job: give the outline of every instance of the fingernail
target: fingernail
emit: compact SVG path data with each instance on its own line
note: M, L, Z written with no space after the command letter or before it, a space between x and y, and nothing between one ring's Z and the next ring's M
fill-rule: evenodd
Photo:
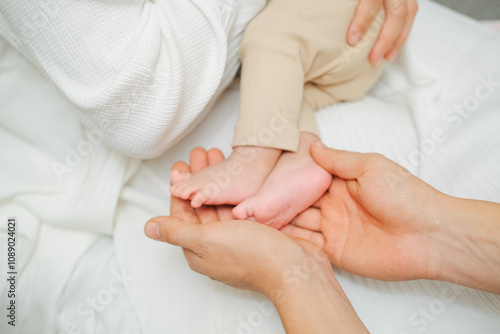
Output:
M374 65L378 65L380 62L382 57L379 55L378 55L374 57L375 61L374 59Z
M349 35L349 44L352 46L356 45L359 41L361 37L361 33L357 31L355 31Z
M317 147L322 149L326 149L327 147L326 145L319 140L318 140L313 144Z
M147 237L155 240L159 240L160 239L159 224L155 222L148 222L145 227L145 233Z

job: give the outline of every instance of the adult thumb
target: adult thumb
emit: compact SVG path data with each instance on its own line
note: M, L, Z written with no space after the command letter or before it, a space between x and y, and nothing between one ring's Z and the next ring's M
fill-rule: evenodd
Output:
M312 157L316 163L331 174L344 179L355 179L362 175L366 169L368 164L368 159L367 154L338 150L326 147L321 141L317 141L313 143L312 142L310 150Z
M147 222L144 228L145 235L152 239L169 243L173 245L179 246L184 248L191 249L196 246L197 239L199 238L200 233L199 229L201 225L190 223L176 217L164 216L162 217L156 217Z

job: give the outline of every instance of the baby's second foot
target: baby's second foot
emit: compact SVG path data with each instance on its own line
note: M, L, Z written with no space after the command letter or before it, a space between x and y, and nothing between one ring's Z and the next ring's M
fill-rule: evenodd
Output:
M298 214L313 204L321 197L331 184L332 177L333 176L315 163L309 153L309 145L314 139L310 138L306 143L301 143L302 148L297 153L287 152L282 154L276 166L268 177L265 182L256 195L245 200L233 209L233 214L236 219L251 219L278 229L284 226L288 223Z
M254 147L246 146L248 147L236 147L231 155L227 159L206 168L194 174L186 173L182 173L173 169L171 176L172 185L169 191L175 196L184 199L191 199L191 206L195 208L199 207L204 204L214 205L223 204L237 204L249 197L255 194L262 185L264 181L276 164L276 163L282 151L270 148Z

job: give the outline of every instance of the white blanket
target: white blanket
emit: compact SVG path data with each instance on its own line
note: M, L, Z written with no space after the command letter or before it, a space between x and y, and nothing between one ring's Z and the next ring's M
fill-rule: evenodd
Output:
M180 140L183 134L191 130L212 107L216 99L232 80L239 66L238 53L245 26L265 4L265 0L118 0L110 1L40 0L1 0L0 5L0 34L40 69L68 99L79 108L75 111L82 123L100 134L100 140L109 147L126 155L146 159L157 157Z
M229 153L239 99L237 82L225 92L204 122L160 158L144 162L125 157L106 148L92 130L82 131L75 116L76 111L38 71L0 39L0 145L3 158L0 167L0 268L6 273L5 234L7 216L16 216L18 220L18 308L16 329L8 326L2 314L0 333L284 333L276 311L264 296L234 289L190 271L179 248L149 240L143 236L143 225L152 216L169 214L169 168L174 161L187 158L192 146L218 147ZM317 117L323 139L329 146L365 152L379 152L400 163L438 189L452 195L500 202L500 33L427 1L420 1L420 10L410 39L397 61L389 65L380 81L368 96L360 101L335 105L319 111ZM500 297L440 282L418 281L394 283L370 280L335 269L337 276L359 315L372 333L497 333L500 329ZM63 183L56 180L57 163L70 166ZM6 286L0 285L0 309L6 310Z

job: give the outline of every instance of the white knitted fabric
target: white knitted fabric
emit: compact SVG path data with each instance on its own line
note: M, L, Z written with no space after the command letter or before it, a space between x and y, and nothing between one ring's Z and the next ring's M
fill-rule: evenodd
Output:
M71 102L80 109L79 118L88 129L102 131L104 144L126 155L141 158L153 158L166 151L191 127L233 78L239 65L238 50L243 31L249 21L264 6L265 0L115 0L111 1L69 0L50 1L46 0L1 0L0 5L0 34L45 73Z

